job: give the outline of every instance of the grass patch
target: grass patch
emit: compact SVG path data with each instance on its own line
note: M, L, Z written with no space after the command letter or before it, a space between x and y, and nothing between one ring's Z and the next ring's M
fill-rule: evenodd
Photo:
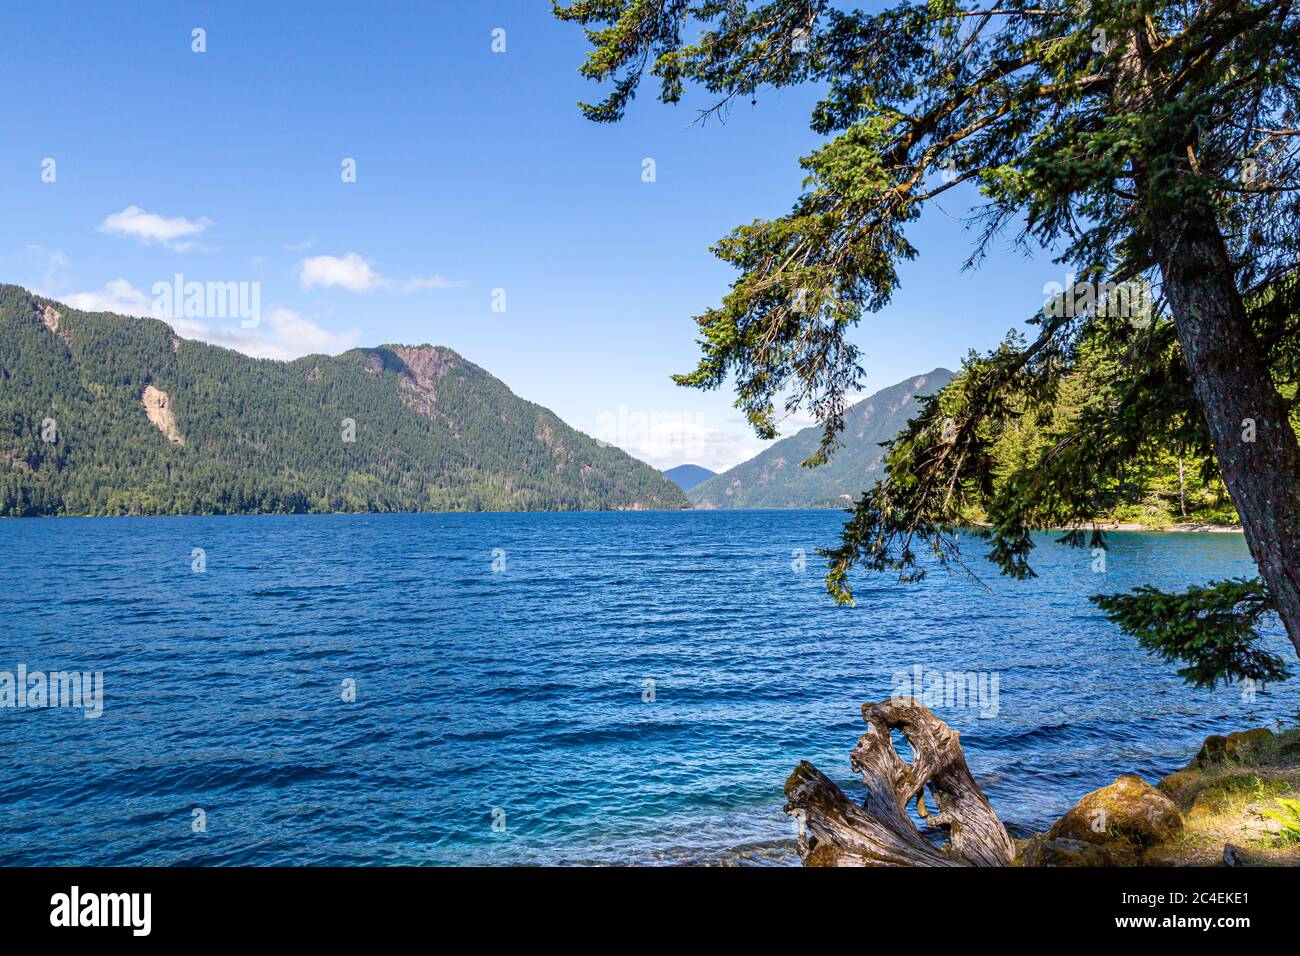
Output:
M1281 811L1263 810L1265 816L1280 823L1283 828L1278 836L1278 843L1283 846L1293 846L1300 845L1300 800L1277 798L1276 803L1281 807Z

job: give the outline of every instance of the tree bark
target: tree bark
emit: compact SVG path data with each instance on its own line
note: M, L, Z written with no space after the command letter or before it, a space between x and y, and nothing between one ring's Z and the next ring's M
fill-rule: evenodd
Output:
M862 707L868 729L851 753L851 766L863 776L867 794L862 807L855 804L827 777L806 761L799 764L786 783L786 812L799 821L798 851L806 866L1005 866L1015 860L1015 845L971 776L956 732L913 698L900 698ZM914 800L928 828L947 828L949 845L940 848L924 838L909 818L905 807ZM904 763L893 748L892 730L900 730L916 755L911 765ZM936 799L938 814L929 813L923 803L927 786Z
M1142 214L1152 237L1152 254L1159 268L1185 362L1204 413L1222 478L1242 520L1245 539L1290 639L1300 655L1300 451L1286 405L1273 385L1265 353L1254 335L1237 284L1233 264L1214 212L1206 200L1196 200L1192 189L1168 202L1153 187L1151 170L1137 168L1134 173ZM1160 85L1147 33L1139 29L1128 35L1116 92L1129 104L1158 102ZM1171 144L1171 172L1184 180L1194 174L1188 160L1180 155L1178 144ZM1166 177L1162 190L1173 194Z
M1245 539L1293 644L1300 654L1300 453L1285 403L1273 385L1267 362L1251 330L1222 235L1212 217L1206 211L1190 210L1157 238L1155 251L1185 361L1206 420L1223 480L1242 520Z
M1216 458L1226 486L1242 520L1245 539L1293 644L1300 654L1300 449L1283 400L1273 385L1267 363L1250 328L1224 242L1215 222L1208 214L1193 212L1170 224L1155 250L1183 353L1213 441Z
M1180 508L1180 514L1183 518L1187 518L1184 459L1181 453L1178 457L1179 502Z

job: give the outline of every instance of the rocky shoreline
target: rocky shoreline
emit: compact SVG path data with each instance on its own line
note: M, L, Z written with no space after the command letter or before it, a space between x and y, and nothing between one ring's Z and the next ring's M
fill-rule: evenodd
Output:
M1109 785L1088 794L1044 832L1022 839L1012 838L971 774L957 733L914 697L901 696L861 707L868 728L849 755L852 768L862 776L867 795L861 802L849 798L837 784L807 761L800 762L785 783L786 811L798 824L797 852L806 866L1036 867L1041 866L1300 866L1300 727L1275 733L1264 727L1206 739L1190 764L1152 785L1137 775L1122 775ZM912 750L913 762L905 764L896 749L893 734L900 734ZM908 810L912 803L927 832L947 837L946 843L925 838Z
M1069 526L1058 530L1097 530L1107 532L1166 532L1189 533L1242 533L1242 526L1238 524L1227 525L1204 522L1179 522L1166 526L1162 526L1137 522L1114 522L1089 525Z
M1276 734L1265 727L1219 736L1210 736L1190 764L1153 785L1134 775L1120 776L1114 783L1086 795L1047 831L1017 842L1017 866L1181 866L1185 865L1272 866L1300 866L1300 843L1284 840L1282 824L1269 815L1279 810L1278 798L1294 798L1300 791L1300 729Z

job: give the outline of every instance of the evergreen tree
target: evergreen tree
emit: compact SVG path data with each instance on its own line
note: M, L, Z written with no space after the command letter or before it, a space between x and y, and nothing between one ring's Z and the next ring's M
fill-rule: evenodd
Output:
M552 412L516 397L502 383L446 348L386 346L287 362L254 359L234 351L176 338L162 321L76 311L12 286L0 286L0 515L108 515L334 511L561 510L633 507L685 507L680 489L650 467L565 425ZM148 417L141 397L149 385L167 394L180 441L172 441ZM46 305L60 312L57 331L42 321ZM355 421L355 441L343 438L343 419Z
M1026 577L1035 527L1087 524L1132 485L1133 466L1154 443L1215 462L1240 517L1261 578L1233 587L1212 584L1177 597L1144 592L1102 604L1123 627L1162 653L1197 662L1194 678L1271 675L1248 650L1263 607L1277 613L1300 651L1300 453L1289 417L1297 379L1300 113L1300 16L1290 0L1130 0L903 4L875 13L840 9L825 0L578 0L555 8L558 17L584 25L593 47L581 72L613 87L602 101L582 108L596 122L619 120L647 73L658 82L660 100L675 104L691 82L714 95L706 116L768 88L813 83L822 91L811 125L826 141L803 160L807 186L788 215L737 227L714 251L741 271L722 303L699 314L703 358L680 383L710 389L735 375L739 403L760 435L775 434L776 402L785 394L807 404L825 427L818 462L834 449L847 393L859 384L858 352L846 335L862 316L890 301L900 261L917 255L906 234L924 207L964 182L974 184L989 203L973 217L982 228L970 258L976 264L1009 226L1019 247L1050 249L1090 288L1143 281L1156 291L1148 316L1116 315L1099 292L1082 310L1057 305L1034 318L1036 334L972 359L890 450L887 480L863 494L830 556L829 588L842 602L852 599L848 575L854 565L915 576L918 547L945 561L959 558L954 532L971 506L988 514L991 558L1005 574ZM1087 348L1116 357L1103 394L1081 403L1065 433L1008 470L993 451L1008 422L1029 410L1048 415ZM1102 543L1100 535L1074 532L1071 543Z

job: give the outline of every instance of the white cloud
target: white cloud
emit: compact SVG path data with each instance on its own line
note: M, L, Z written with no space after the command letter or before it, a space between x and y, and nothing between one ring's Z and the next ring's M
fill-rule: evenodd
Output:
M681 464L697 464L717 472L722 472L755 456L771 443L758 440L749 428L723 429L694 423L684 423L678 426L659 426L653 430L649 441L631 453L662 470Z
M169 217L147 212L134 204L119 212L107 216L97 229L102 232L131 237L145 244L157 243L177 251L207 249L189 238L196 236L213 224L207 217L194 221L181 216Z
M287 251L294 252L305 251L315 245L317 241L315 238L309 238L297 243L287 244L282 247Z
M76 293L60 296L59 300L78 310L93 312L110 312L124 315L151 316L152 298L134 287L125 279L119 278L109 282L100 291Z
M276 340L284 347L295 352L294 356L317 353L336 354L356 346L360 340L359 330L353 329L340 333L334 333L305 319L295 312L286 308L276 307L271 309L267 321Z
M435 275L427 278L417 277L402 281L383 276L374 269L372 262L356 253L348 253L342 256L322 255L304 259L299 268L300 283L304 289L337 287L360 293L370 292L383 288L399 288L402 293L410 293L426 289L448 289L462 287L464 283Z
M286 360L317 353L336 354L360 344L360 333L356 328L339 333L329 331L287 308L273 307L264 314L262 324L253 329L242 328L235 319L227 326L211 325L201 320L185 318L163 318L179 336L233 349L254 357ZM59 300L74 308L85 311L103 311L126 315L152 317L153 298L124 279L110 281L102 290L60 296Z
M332 332L302 317L288 308L274 307L265 315L263 324L255 329L246 329L236 326L214 326L192 319L166 319L179 336L233 349L253 357L287 360L310 354L337 354L359 344L361 334L354 329L339 333Z
M341 257L326 255L304 259L300 268L300 282L304 288L323 287L340 287L355 292L368 292L389 284L390 280L386 279L374 271L369 261L354 253L348 253Z
M646 412L619 406L618 410L599 413L593 437L619 448L661 470L687 463L697 464L715 471L723 471L756 455L768 444L758 440L747 427L719 428L705 423L701 415L691 412Z

